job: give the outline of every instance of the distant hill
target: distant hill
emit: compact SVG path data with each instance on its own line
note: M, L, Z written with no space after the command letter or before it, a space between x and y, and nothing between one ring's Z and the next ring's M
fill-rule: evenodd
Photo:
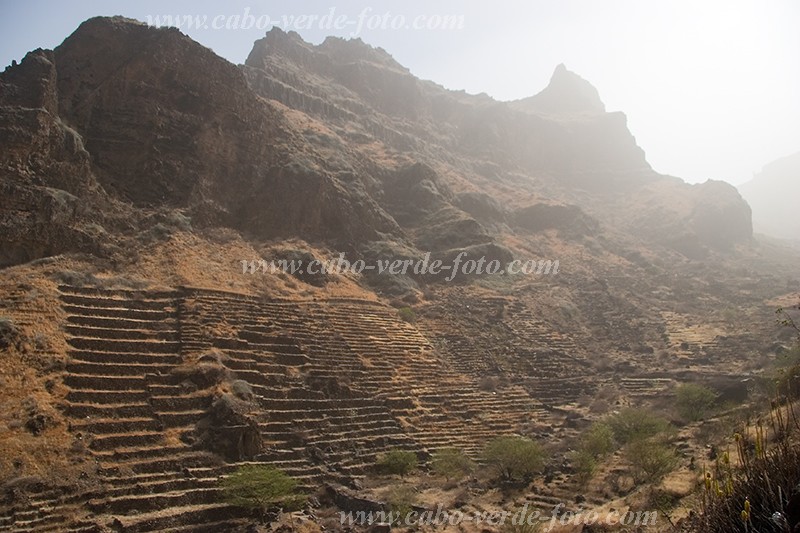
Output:
M798 216L798 199L800 199L800 151L792 155L779 159L765 166L761 172L750 181L740 186L739 191L751 206L754 231L780 238L796 240L800 240L800 216Z

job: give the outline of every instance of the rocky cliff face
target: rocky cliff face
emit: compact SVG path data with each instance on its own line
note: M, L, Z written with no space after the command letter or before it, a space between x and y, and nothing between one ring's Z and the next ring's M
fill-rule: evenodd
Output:
M3 125L2 186L11 193L3 196L5 265L71 249L99 250L120 225L141 229L151 210L179 210L196 227L228 226L258 238L300 237L366 253L376 241L407 249L443 252L499 241L513 219L510 212L543 203L571 205L583 234L586 220L630 231L645 239L678 229L692 235L701 247L726 247L750 238L749 213L734 191L716 183L713 195L653 173L619 113L606 113L596 89L560 64L547 88L534 97L509 104L447 90L414 77L385 52L360 42L330 38L317 47L276 28L256 43L244 67L235 67L174 29L157 29L122 18L95 18L84 23L54 51L35 51L0 76ZM646 197L653 207L641 213L624 199ZM668 205L676 198L682 208L675 210Z
M96 193L97 184L91 172L90 153L85 149L81 135L63 122L58 112L55 59L51 51L38 50L28 54L18 66L7 69L0 79L0 143L4 147L0 154L0 242L0 266L22 263L30 260L71 250L93 250L92 242L88 213L93 210L81 202L77 196L98 200Z
M227 225L261 237L291 236L357 242L374 237L376 232L397 233L397 227L367 195L337 178L338 171L293 127L283 111L251 92L240 70L175 30L158 30L131 20L98 18L87 21L55 51L30 53L18 66L8 68L2 77L5 146L4 174L9 186L36 185L60 189L82 199L94 188L103 197L128 203L135 207L181 209L199 226Z
M621 226L645 239L672 232L677 225L686 230L704 248L726 247L733 242L745 242L750 238L749 209L730 186L719 196L721 204L713 207L701 190L654 173L626 126L626 117L621 112L607 113L596 89L591 84L559 64L547 88L533 97L509 103L448 91L431 83L417 80L382 50L375 50L361 42L330 39L317 47L304 42L298 35L274 29L255 45L244 68L250 85L258 94L301 110L341 132L343 138L357 140L355 150L373 141L436 167L456 156L460 163L449 168L463 180L456 188L478 187L503 203L507 197L504 186L516 189L512 201L531 197L530 203L539 194L589 210L599 221ZM648 199L659 206L641 213L625 199L645 194L655 186L665 194ZM657 211L670 212L675 195L688 211L675 217L647 216ZM715 212L728 221L722 225L711 224L697 232L696 221L716 217ZM642 224L653 231L637 231ZM628 221L645 217L634 226Z

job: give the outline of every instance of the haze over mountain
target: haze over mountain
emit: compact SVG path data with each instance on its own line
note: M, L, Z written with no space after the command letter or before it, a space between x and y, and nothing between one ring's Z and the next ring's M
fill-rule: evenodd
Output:
M751 207L753 214L753 223L755 231L776 237L798 241L800 237L800 216L797 211L800 204L800 151L798 153L782 158L767 165L750 181L739 186L738 188Z

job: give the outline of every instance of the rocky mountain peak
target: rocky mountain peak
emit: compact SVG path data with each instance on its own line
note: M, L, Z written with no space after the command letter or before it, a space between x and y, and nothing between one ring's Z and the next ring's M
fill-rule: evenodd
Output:
M263 38L256 41L245 63L248 67L265 68L269 63L277 61L296 66L330 76L337 69L361 64L408 73L408 69L396 62L390 54L381 48L371 46L359 38L351 39L329 36L319 45L314 45L302 39L300 35L294 31L286 32L274 26Z
M597 89L589 82L577 74L571 71L562 63L556 67L547 87L539 93L531 97L519 101L520 107L530 111L551 114L596 114L605 112L605 106L601 100Z
M313 45L304 41L296 31L286 32L275 25L264 37L256 41L245 63L246 65L259 68L263 67L268 58L277 56L302 65L309 64L314 54Z
M396 62L392 56L382 48L369 45L359 38L351 39L347 39L331 36L326 38L319 47L319 50L327 54L337 63L344 63L367 62L396 69L406 72L409 70Z

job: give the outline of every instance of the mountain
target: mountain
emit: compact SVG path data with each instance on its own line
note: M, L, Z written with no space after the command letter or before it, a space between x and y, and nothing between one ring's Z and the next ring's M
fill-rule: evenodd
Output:
M782 158L767 165L750 181L739 186L739 190L752 209L754 229L758 232L783 239L800 240L800 219L797 215L797 198L800 198L800 151L798 153Z
M753 237L750 208L733 186L714 181L694 185L653 171L619 111L608 113L592 84L559 64L544 91L517 102L501 102L419 80L382 49L332 36L317 46L276 28L256 42L244 65L233 65L174 29L157 29L130 19L101 17L87 20L55 50L35 50L0 74L0 360L1 530L129 531L234 530L247 527L254 518L224 499L218 480L248 463L268 464L286 471L314 495L311 521L337 531L330 508L376 507L395 481L375 477L375 460L394 450L411 451L425 464L438 449L453 447L478 460L487 442L498 436L523 435L546 443L547 463L524 497L541 511L588 489L577 481L567 452L593 420L622 406L670 404L677 383L700 382L741 400L788 338L773 327L775 310L797 296L796 252ZM345 257L350 264L440 261L453 272L354 270L312 272L304 267ZM633 488L589 493L590 504L624 508ZM446 493L482 510L495 492L482 480L479 490ZM534 265L528 272L473 273L479 261L507 267L515 261ZM269 269L270 261L300 263L300 268ZM706 452L692 441L685 448L687 456Z
M507 104L451 91L417 79L384 52L361 42L330 38L316 47L276 28L257 43L241 70L174 30L157 30L126 19L89 20L53 52L37 50L3 74L4 140L11 149L4 153L5 187L35 186L60 190L80 198L91 190L109 202L129 203L136 207L177 207L198 224L229 226L261 236L332 240L342 248L384 239L425 249L461 247L488 242L483 226L458 206L457 196L475 189L503 201L506 217L542 197L579 207L593 217L649 240L669 232L662 244L696 240L700 248L719 248L750 239L749 210L734 191L719 195L697 195L700 190L653 173L628 130L622 113L605 113L595 88L560 64L546 90L528 100ZM82 249L98 248L72 213L43 228L44 221L4 232L5 265L49 254L70 240ZM399 214L387 189L412 187L420 179L432 195L422 213ZM711 210L726 219L719 230L698 231L694 224ZM433 242L431 233L446 235L453 226L471 227L471 236L451 235L446 242ZM33 158L52 168L33 170L25 164ZM634 205L644 200L652 207L639 212ZM55 135L58 153L46 138ZM414 169L427 169L427 177L419 177ZM287 107L304 114L302 122ZM384 153L371 151L377 141ZM71 181L64 183L65 165Z
M564 64L559 64L556 68L547 87L539 93L533 96L514 102L515 107L537 113L560 115L577 114L605 114L605 106L601 100L598 91L587 81L576 74L568 70Z

